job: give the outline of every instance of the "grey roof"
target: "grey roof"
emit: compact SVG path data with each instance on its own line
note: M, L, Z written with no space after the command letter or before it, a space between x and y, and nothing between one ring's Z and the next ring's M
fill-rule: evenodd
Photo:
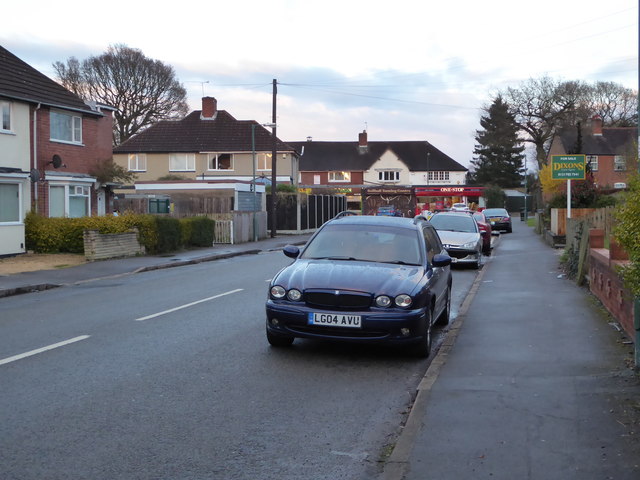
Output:
M35 104L39 103L48 106L69 109L89 114L101 116L102 114L91 109L80 97L69 91L59 84L38 71L8 51L0 45L0 97L23 101Z
M583 134L582 141L582 148L580 153L588 155L618 155L625 154L634 141L638 136L638 127L604 127L602 130L602 135ZM577 131L573 129L559 133L560 140L566 152L572 151L575 147L577 136Z
M224 110L218 110L214 119L202 119L200 110L192 112L183 119L179 120L167 120L161 121L126 141L114 149L114 153L157 153L180 152L184 153L211 152L245 152L252 151L252 123L255 131L255 151L272 151L272 133L253 120L245 121L239 121ZM293 148L276 138L277 152L293 152Z
M361 150L357 141L349 142L338 142L306 141L304 142L287 142L301 154L300 161L300 171L367 171L388 149L396 154L399 159L407 165L409 171L467 171L468 169L454 160L426 141L369 141L365 151Z

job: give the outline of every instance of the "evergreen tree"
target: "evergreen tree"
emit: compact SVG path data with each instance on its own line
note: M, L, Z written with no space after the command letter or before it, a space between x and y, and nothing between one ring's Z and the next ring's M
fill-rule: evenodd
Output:
M520 186L523 173L524 152L525 148L518 136L519 129L513 116L509 111L508 104L503 101L499 95L487 110L488 115L481 117L480 124L483 130L477 130L475 139L477 143L473 153L477 156L471 161L472 171L470 178L471 182L477 184L494 184L504 188L511 188Z

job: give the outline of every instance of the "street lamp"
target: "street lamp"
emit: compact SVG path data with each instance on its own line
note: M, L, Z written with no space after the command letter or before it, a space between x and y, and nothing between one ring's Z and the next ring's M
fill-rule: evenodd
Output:
M256 171L256 159L255 136L255 126L268 127L275 128L275 123L270 123L258 124L254 122L251 125L252 153L252 165L253 171L252 175L253 179L252 183L253 199L253 241L255 242L258 240L257 223L256 215L257 205Z

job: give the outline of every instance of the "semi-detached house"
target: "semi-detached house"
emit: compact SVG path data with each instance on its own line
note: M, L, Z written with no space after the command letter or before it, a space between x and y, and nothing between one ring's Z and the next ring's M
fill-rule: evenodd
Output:
M32 207L37 213L47 217L76 217L108 213L110 204L110 185L100 185L92 173L102 162L111 160L112 139L112 110L105 106L90 105L0 46L0 256L17 254L26 252L24 219Z

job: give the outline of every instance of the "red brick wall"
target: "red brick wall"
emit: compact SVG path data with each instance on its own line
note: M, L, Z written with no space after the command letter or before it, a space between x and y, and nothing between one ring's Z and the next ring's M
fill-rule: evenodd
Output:
M55 142L50 140L50 109L45 107L37 110L37 158L36 165L42 180L38 183L37 212L48 217L49 206L48 197L48 183L44 179L47 171L55 171L59 173L90 174L91 170L100 162L112 158L112 115L110 110L103 111L104 116L84 115L82 123L82 144L78 145ZM91 196L92 214L97 214L97 198L95 188L91 188ZM56 154L61 157L63 165L57 169L49 163Z

